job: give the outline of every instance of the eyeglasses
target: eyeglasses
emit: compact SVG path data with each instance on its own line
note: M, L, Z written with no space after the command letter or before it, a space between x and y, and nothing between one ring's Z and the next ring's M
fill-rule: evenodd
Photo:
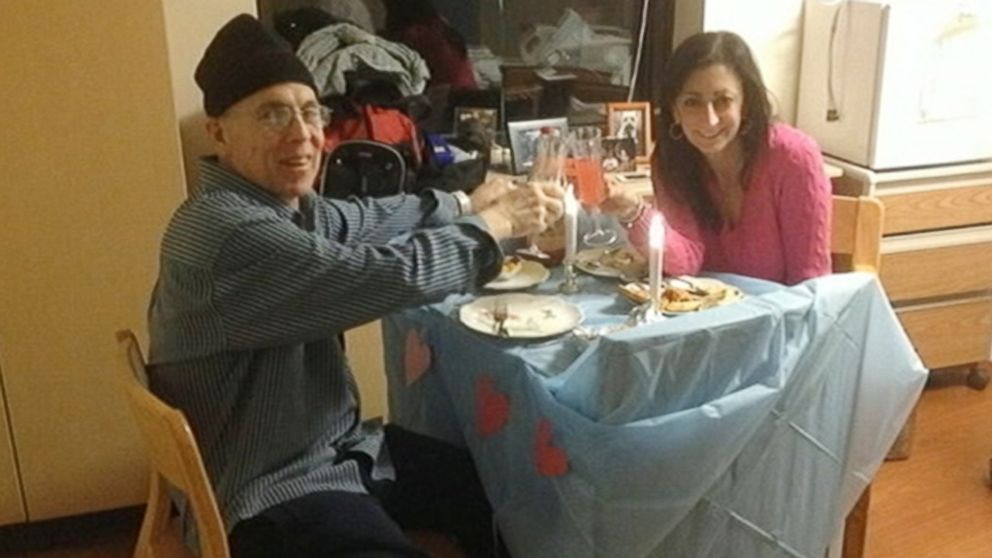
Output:
M273 131L282 132L289 128L293 123L298 114L305 125L317 129L322 129L330 122L331 110L324 106L317 104L309 105L299 108L284 104L267 104L255 112L255 118L261 125Z

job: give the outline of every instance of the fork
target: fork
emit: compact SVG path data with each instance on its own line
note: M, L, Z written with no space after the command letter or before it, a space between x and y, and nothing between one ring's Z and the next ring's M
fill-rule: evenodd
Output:
M508 310L506 301L500 298L495 298L493 304L492 314L493 320L493 326L494 334L500 337L504 337L508 336L508 332L505 323L508 318Z

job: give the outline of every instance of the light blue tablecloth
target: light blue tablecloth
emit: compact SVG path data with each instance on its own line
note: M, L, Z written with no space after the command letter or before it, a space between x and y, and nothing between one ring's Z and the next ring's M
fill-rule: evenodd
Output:
M922 389L926 374L874 277L861 273L818 278L792 288L732 275L716 276L743 289L747 296L738 303L643 326L587 341L570 334L548 341L528 342L495 338L469 330L457 321L457 307L472 297L451 297L442 304L401 312L383 321L391 421L470 448L508 546L514 558L657 557L696 558L822 557L831 538L878 467ZM583 308L587 327L621 322L633 305L616 295L614 282L583 277L585 292L568 298ZM554 280L537 291L553 292Z

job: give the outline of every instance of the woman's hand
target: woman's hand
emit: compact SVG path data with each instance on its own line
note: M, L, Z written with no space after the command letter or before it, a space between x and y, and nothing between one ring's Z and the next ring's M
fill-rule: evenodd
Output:
M599 206L602 213L615 216L621 221L630 221L637 218L644 204L644 202L640 196L618 185L614 181L607 179L607 198Z

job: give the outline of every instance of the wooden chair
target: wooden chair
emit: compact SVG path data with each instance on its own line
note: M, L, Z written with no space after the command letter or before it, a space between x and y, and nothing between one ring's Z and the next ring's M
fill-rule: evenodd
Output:
M201 558L226 558L230 556L226 532L195 438L182 412L168 405L149 391L146 364L137 340L131 330L117 331L121 366L126 369L125 387L132 409L148 451L151 475L148 503L134 554L134 558L196 558L186 546L178 522L172 520L172 504L169 491L170 487L184 494L195 518L198 534ZM431 530L411 530L405 532L422 551L435 558L465 558L463 551L446 535Z
M196 521L201 558L230 558L227 538L216 501L193 434L182 412L168 405L149 391L145 360L133 332L124 330L117 332L121 366L127 369L125 387L132 410L146 445L151 473L148 501L134 556L138 558L193 558L194 554L185 546L178 522L172 521L172 504L169 492L170 487L180 492L186 497Z
M879 200L865 196L857 197L834 195L832 208L833 216L831 231L831 252L833 259L834 272L851 271L864 271L878 274L880 267L880 250L883 212L884 208Z
M879 200L865 196L857 197L834 195L831 247L834 272L861 271L878 274L881 262L880 252L884 207ZM870 488L869 484L846 519L843 552L843 558L862 558L866 534L868 510L870 501ZM910 416L886 457L890 460L908 458L915 424L915 409Z

